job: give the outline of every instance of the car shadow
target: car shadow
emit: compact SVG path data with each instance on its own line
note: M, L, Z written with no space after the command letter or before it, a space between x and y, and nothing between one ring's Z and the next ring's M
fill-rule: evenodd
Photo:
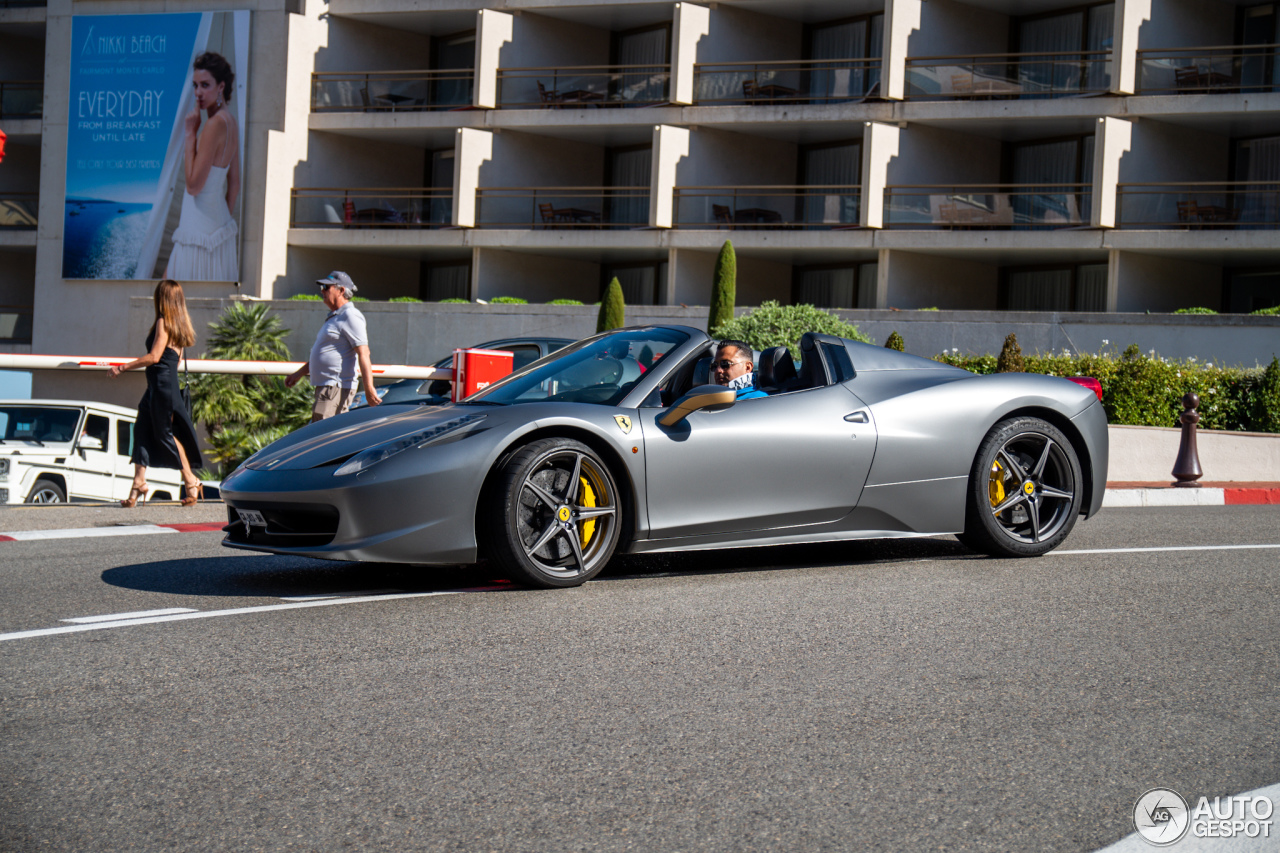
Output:
M425 567L399 564L325 561L299 557L264 555L176 559L119 566L102 572L102 581L113 586L142 591L192 596L272 598L390 592L431 592L506 585L519 586L501 578L501 572L485 562L470 565ZM595 582L714 573L739 573L937 559L983 558L949 537L922 539L880 540L619 556L596 578Z

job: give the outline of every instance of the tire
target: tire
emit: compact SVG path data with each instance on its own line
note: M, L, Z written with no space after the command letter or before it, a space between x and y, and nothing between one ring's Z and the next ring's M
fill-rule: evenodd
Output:
M618 542L623 517L619 491L607 465L588 446L566 437L537 440L518 450L499 466L497 484L488 498L484 526L493 560L514 580L545 589L578 586L598 574L611 559Z
M1079 515L1083 499L1084 482L1078 457L1071 443L1059 429L1036 417L1018 417L997 423L982 441L975 458L968 483L965 533L958 538L972 549L998 557L1038 557L1056 548L1071 531Z
M26 503L35 504L67 503L67 498L65 491L56 482L46 479L39 479L26 499Z

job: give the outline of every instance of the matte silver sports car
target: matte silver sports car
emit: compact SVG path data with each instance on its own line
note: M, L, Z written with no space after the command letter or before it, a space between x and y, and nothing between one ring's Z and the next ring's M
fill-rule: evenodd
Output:
M707 383L715 342L697 328L645 325L588 338L529 365L456 405L368 408L305 427L256 454L222 483L229 516L225 546L330 559L426 564L466 564L485 554L517 580L547 588L582 584L617 554L957 533L972 548L1002 557L1042 555L1063 541L1080 515L1091 516L1102 503L1108 462L1107 419L1094 392L1064 379L1023 373L985 376L890 350L811 332L800 341L799 365L783 347L763 351L757 362L757 383L769 396L735 402L733 390Z

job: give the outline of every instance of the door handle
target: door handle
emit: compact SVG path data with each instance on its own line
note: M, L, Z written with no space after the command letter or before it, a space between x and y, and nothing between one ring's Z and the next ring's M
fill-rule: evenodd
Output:
M858 411L845 416L844 420L848 422L864 424L869 422L869 417L865 411Z

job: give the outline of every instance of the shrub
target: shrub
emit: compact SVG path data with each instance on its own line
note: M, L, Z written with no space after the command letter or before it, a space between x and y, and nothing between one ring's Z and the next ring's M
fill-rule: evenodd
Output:
M1276 305L1268 308L1258 309L1250 313L1253 315L1275 315L1280 314L1280 305Z
M725 337L717 333L721 326L733 320L736 295L736 255L731 242L726 240L721 249L715 264L713 285L710 302L708 324L709 333L714 337Z
M470 300L463 298L452 297L440 300L439 304L470 304Z
M1178 314L1204 314L1211 315L1219 313L1212 309L1205 307L1191 307L1178 309L1173 313Z
M320 295L315 293L297 293L288 298L294 301L322 301Z
M996 372L1025 372L1026 368L1022 352L1014 333L1010 333L1006 338L996 364Z
M388 302L399 303L422 303L425 301L418 298L409 296L392 297Z
M716 331L716 338L732 338L745 341L758 351L777 346L787 346L797 355L801 335L811 331L872 343L855 325L846 322L826 311L810 305L781 306L777 301L767 301L748 313L722 324Z
M622 289L618 278L614 277L608 284L600 304L597 323L597 333L608 331L625 326L625 304Z
M1198 409L1201 429L1280 432L1280 362L1266 368L1226 368L1194 359L1176 360L1162 358L1131 345L1120 356L1116 352L1040 354L1025 357L1026 372L1060 376L1091 376L1098 379L1103 389L1102 401L1111 424L1169 427L1178 427L1182 396L1193 390L1202 400ZM981 374L997 373L997 358L990 355L975 356L943 353L937 360Z
M935 312L941 310L936 307L925 307L915 310L924 311L933 311Z
M545 303L549 305L568 306L583 306L584 304L582 301L573 299L556 299Z
M903 352L905 344L901 335L895 329L885 342L884 347L890 349Z
M524 298L508 296L498 296L489 300L489 304L528 304L528 301Z

